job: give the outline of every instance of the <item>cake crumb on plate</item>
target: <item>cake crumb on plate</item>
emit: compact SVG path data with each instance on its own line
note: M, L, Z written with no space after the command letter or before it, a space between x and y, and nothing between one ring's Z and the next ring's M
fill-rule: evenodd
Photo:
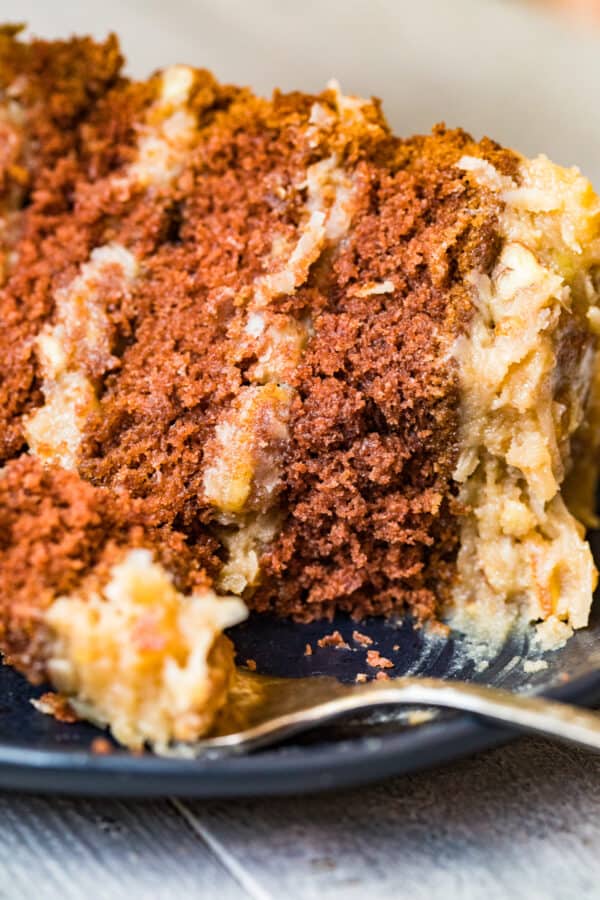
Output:
M386 657L381 656L380 652L376 650L369 650L367 653L367 664L372 667L382 669L394 667L394 663Z
M357 630L353 630L352 637L353 641L359 644L364 647L369 646L373 644L373 639Z
M31 699L32 705L40 712L52 716L58 721L71 724L79 721L79 718L66 698L54 692L46 692L37 699Z
M350 649L348 643L344 641L340 631L336 630L331 633L322 637L317 643L320 648L333 647L336 649Z
M97 737L92 740L90 747L91 751L94 755L110 755L113 751L113 746L107 738L101 737Z

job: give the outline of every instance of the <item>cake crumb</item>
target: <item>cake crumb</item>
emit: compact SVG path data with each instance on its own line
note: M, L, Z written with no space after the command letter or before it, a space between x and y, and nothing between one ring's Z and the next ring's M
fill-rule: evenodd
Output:
M93 755L110 755L113 751L113 746L107 738L101 737L97 737L92 740L90 748Z
M250 671L255 672L257 669L257 664L255 660L253 659L246 659L245 665Z
M379 671L375 677L375 680L379 681L384 680L389 680L390 676L386 672L382 671Z
M369 650L367 653L367 664L372 667L381 669L394 667L394 663L386 657L382 657L379 651L375 650Z
M523 664L523 671L526 673L534 673L548 668L548 661L541 659L536 660L525 660Z
M358 683L365 683L367 680L367 674L362 672L357 673L357 674L355 678L355 682Z
M395 651L398 651L400 649L400 645L398 644L394 644L392 648L394 652Z
M329 647L333 647L336 649L350 649L348 644L344 640L340 632L337 630L327 635L317 641L319 648Z
M449 637L451 628L445 623L435 619L427 623L427 629L429 634L446 639Z
M352 640L364 647L369 646L373 644L373 639L355 629L352 634Z
M32 705L40 712L54 717L57 721L70 724L77 722L79 718L71 706L66 698L54 692L46 692L40 696L40 698L31 700Z
M311 656L313 652L312 647L308 642L305 647L304 656Z

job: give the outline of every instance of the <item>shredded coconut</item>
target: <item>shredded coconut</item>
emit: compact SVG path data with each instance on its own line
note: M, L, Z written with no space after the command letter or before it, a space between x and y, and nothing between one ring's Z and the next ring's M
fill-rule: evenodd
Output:
M472 280L476 312L469 335L456 341L454 353L460 369L463 417L461 448L454 478L462 485L460 500L474 511L463 519L454 602L454 623L465 630L477 630L479 622L504 631L503 614L529 621L547 620L542 627L547 645L552 634L561 642L572 629L586 625L596 574L583 529L565 504L559 490L571 465L571 444L596 401L588 399L598 365L587 322L597 316L598 294L582 276L600 261L600 208L589 183L575 170L563 170L542 157L522 162L519 186L483 160L464 156L458 165L503 199L506 207L499 220L505 244L491 277L475 273ZM560 351L568 346L576 328L584 346L579 354ZM595 457L598 437L588 445L586 452Z
M117 740L130 747L141 747L146 741L159 750L166 749L172 741L189 741L200 737L211 725L217 712L225 702L234 667L232 647L221 631L245 619L247 612L239 598L216 596L209 588L185 597L175 588L167 571L152 559L150 550L129 550L121 563L113 567L108 583L103 588L57 598L47 611L46 622L54 638L48 672L54 687L70 698L73 708L92 721L109 725Z
M98 404L94 380L108 370L115 361L110 349L110 326L105 307L105 293L109 290L127 292L137 274L137 265L133 256L120 245L107 245L93 251L90 261L82 266L79 274L68 287L56 293L56 322L44 328L35 341L43 377L44 405L34 412L25 423L25 433L31 452L45 462L58 464L67 469L75 469L85 423Z
M138 157L127 172L126 179L130 182L136 182L146 185L160 185L168 182L178 175L196 134L196 121L194 115L187 109L195 76L192 68L176 64L162 71L160 94L147 115L144 124L140 126L140 135L138 143Z

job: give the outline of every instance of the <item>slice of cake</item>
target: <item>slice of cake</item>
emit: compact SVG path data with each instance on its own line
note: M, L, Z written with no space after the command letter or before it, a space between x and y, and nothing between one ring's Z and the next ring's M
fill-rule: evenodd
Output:
M174 65L140 84L122 77L117 41L25 42L12 27L0 32L0 316L0 637L4 655L33 681L50 680L84 716L109 724L120 741L133 746L194 739L208 730L225 700L233 670L233 646L221 632L251 609L306 621L347 611L355 617L410 614L421 622L448 619L464 630L491 637L514 623L536 623L543 642L556 645L587 621L596 575L583 527L592 524L600 426L600 385L596 335L600 330L600 201L577 169L567 170L440 126L426 137L393 137L376 102L343 96L335 83L318 96L295 93L264 100L243 89L218 84L208 72Z

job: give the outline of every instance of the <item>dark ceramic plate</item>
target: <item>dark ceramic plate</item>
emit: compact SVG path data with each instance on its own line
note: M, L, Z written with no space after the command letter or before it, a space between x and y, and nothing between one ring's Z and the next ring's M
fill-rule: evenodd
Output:
M440 713L420 725L409 724L406 711L335 723L275 748L244 757L215 760L164 759L148 754L136 757L116 747L108 756L91 753L91 741L101 733L89 724L62 724L36 711L30 702L35 693L12 669L0 666L0 788L53 792L149 797L162 795L215 796L290 793L356 784L423 768L501 743L514 736L510 731L487 725L466 714ZM375 648L394 661L394 674L418 674L472 680L517 690L530 689L587 706L600 701L600 601L589 628L577 633L563 649L545 655L546 668L527 675L523 662L540 657L531 649L527 635L512 636L499 651L483 659L474 655L459 637L449 641L427 637L406 621L397 626L376 619L362 623L359 630L373 638ZM357 672L366 671L365 650L351 641L356 624L341 616L334 623L304 625L254 618L233 630L239 660L255 659L259 671L284 676L328 674L353 682ZM338 628L352 649L318 648L317 639ZM594 549L600 550L600 533L593 536ZM303 655L308 642L315 649L310 656Z

